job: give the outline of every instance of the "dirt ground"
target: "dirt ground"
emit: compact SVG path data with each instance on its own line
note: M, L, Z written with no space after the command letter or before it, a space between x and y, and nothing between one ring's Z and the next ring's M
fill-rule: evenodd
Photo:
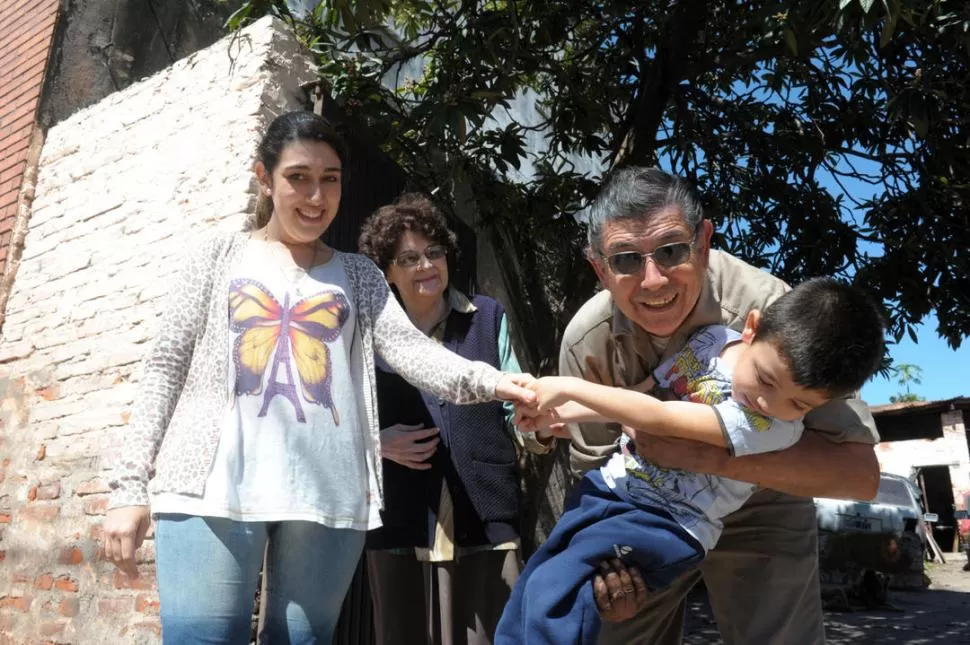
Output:
M961 570L967 561L964 554L947 554L947 564L928 563L926 572L932 581L928 589L921 591L889 591L888 603L892 608L846 612L826 612L825 620L828 645L869 644L923 645L937 644L942 645L970 644L970 573ZM685 642L689 645L722 645L704 593L698 592L691 600Z

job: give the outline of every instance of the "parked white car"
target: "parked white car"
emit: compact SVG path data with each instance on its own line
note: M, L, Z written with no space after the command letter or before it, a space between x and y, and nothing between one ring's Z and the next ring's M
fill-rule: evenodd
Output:
M847 532L888 533L900 537L906 532L916 533L924 543L926 531L925 521L935 521L935 519L924 515L921 508L919 492L909 480L901 476L882 472L876 498L870 502L864 502L826 498L816 498L815 503L819 530L836 533Z
M877 497L869 502L824 498L815 498L819 538L819 557L823 583L845 584L861 571L870 569L893 575L896 586L911 587L922 587L924 583L923 572L924 551L926 547L927 521L936 521L935 517L922 511L918 489L907 478L882 472Z

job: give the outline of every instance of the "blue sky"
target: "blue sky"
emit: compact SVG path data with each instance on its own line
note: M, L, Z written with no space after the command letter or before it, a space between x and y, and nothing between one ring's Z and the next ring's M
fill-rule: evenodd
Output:
M912 385L910 390L930 400L946 399L961 396L970 396L970 341L965 340L959 350L954 351L937 334L935 330L937 323L935 316L927 319L918 328L918 343L913 343L907 336L897 345L891 346L891 354L895 363L906 363L919 365L923 371L921 385ZM878 377L870 381L863 389L861 397L871 405L887 404L891 395L898 393L902 389L895 381Z

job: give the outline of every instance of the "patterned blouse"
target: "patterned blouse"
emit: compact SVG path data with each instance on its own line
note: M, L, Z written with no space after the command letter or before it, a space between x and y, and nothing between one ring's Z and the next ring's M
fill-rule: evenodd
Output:
M109 476L110 508L149 504L148 487L150 479L152 491L201 496L216 452L224 409L235 400L228 380L229 280L249 237L247 232L220 233L204 240L180 262L152 349L144 362L140 388L120 457ZM365 416L358 425L365 429L366 465L377 477L377 502L382 505L383 489L374 364L374 351L411 384L457 404L478 403L494 399L495 389L503 373L484 363L467 361L452 353L416 329L391 292L380 270L368 259L358 254L340 254L358 315L356 333L360 334L362 351L355 358L364 382L354 384L361 394Z

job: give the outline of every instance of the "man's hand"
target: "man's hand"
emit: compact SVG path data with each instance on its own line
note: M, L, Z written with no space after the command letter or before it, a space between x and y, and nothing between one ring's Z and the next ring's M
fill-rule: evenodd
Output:
M431 464L423 463L433 455L440 441L438 428L423 429L420 425L397 424L381 430L380 437L383 457L408 468L416 470L426 470L431 468Z
M536 393L531 389L536 380L531 374L519 374L505 373L496 386L495 393L496 398L504 401L508 401L519 405L530 406L535 406L537 400Z
M105 559L114 563L116 567L132 579L139 578L135 554L143 542L150 525L150 515L149 506L128 506L108 510L103 527L103 546Z
M730 457L725 449L699 442L673 438L662 437L644 432L640 432L624 426L622 431L635 441L637 453L660 467L670 469L680 469L703 473L716 473L723 462Z
M627 568L618 558L611 561L605 561L600 564L600 572L594 578L593 590L600 618L607 622L620 622L630 619L642 609L646 602L647 589L640 573L635 567Z

